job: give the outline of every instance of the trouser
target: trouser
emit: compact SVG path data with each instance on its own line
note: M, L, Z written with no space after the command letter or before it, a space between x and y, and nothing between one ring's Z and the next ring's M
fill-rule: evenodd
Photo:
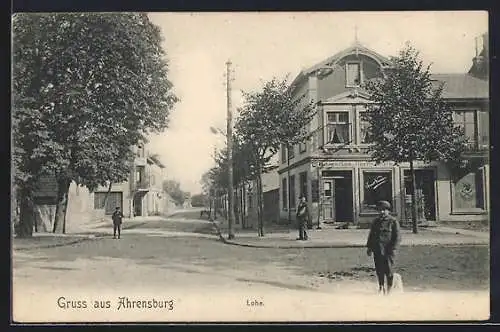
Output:
M392 256L379 254L374 254L374 260L375 266L378 282L380 287L384 287L385 283L385 279L387 279L387 289L390 290L392 286L393 282L393 270L394 260Z
M309 239L306 231L307 227L307 222L304 220L299 220L299 238L305 240Z
M113 236L116 237L117 232L118 234L118 238L120 238L121 232L121 224L117 223L114 223L113 226Z

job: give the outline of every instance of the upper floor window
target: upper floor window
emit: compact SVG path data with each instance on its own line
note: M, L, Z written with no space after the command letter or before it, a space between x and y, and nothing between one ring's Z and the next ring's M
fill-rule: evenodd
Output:
M144 147L143 145L139 145L138 144L136 153L137 157L144 157Z
M350 141L349 124L349 113L346 111L342 111L340 112L327 112L327 138L326 143L335 143L333 144L347 143Z
M362 77L361 72L361 63L357 62L350 62L346 63L346 86L349 87L353 87L358 86L362 83L361 81Z
M475 111L455 111L453 114L454 123L458 126L463 129L465 136L469 139L469 143L470 147L477 147L477 139L478 135L477 126L477 119Z
M292 145L288 147L288 159L293 159L295 155L295 147Z
M367 144L372 143L372 141L369 136L369 130L370 124L368 120L365 115L365 111L360 113L359 122L360 144Z
M299 142L299 152L302 153L306 152L307 148L307 144L305 142L301 142L300 144Z
M281 159L282 163L285 163L287 160L287 149L285 144L282 144L281 147Z

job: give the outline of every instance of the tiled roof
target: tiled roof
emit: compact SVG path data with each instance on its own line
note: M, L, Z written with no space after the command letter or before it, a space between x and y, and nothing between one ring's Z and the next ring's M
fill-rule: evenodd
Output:
M473 99L482 98L489 99L489 86L488 81L479 79L467 74L432 74L431 78L439 82L444 82L444 87L442 97L448 99L465 99L469 98Z

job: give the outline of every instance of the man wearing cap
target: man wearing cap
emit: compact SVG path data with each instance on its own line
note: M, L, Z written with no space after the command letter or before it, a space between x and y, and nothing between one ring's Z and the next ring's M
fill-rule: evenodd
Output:
M398 221L394 217L390 215L391 204L386 201L380 201L376 204L380 215L373 220L367 242L367 253L370 257L373 252L373 254L376 272L379 285L379 292L386 294L390 292L393 282L393 268L395 252L400 242L400 229ZM385 277L387 280L387 288L385 288Z
M121 227L123 216L120 207L116 207L116 208L112 216L113 224L113 236L114 240L116 237L116 233L118 233L118 239L120 239L121 231Z
M297 208L297 215L296 213L299 229L299 238L296 240L308 240L308 237L306 229L307 229L307 222L310 218L309 217L309 213L308 206L306 201L306 197L302 195L300 198L300 202Z

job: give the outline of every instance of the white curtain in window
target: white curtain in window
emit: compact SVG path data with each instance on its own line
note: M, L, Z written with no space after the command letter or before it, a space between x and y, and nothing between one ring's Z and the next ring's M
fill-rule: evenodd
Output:
M328 132L329 142L332 143L347 143L349 140L349 128L347 124L330 124L328 128Z

